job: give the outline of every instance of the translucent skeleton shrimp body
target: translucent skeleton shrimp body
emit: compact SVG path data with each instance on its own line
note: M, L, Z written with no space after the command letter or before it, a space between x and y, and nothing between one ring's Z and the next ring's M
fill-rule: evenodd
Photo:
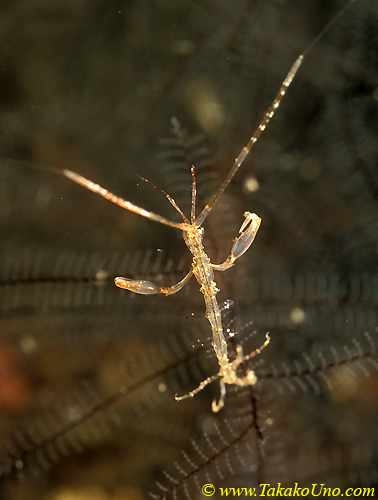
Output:
M235 261L249 249L259 228L261 220L255 213L244 212L245 219L240 228L239 235L234 240L230 255L222 264L212 264L203 246L204 229L202 225L215 203L227 187L273 116L295 76L305 56L346 10L354 0L350 0L341 11L333 18L294 63L282 83L277 94L258 127L238 155L220 187L196 218L196 183L193 165L191 169L192 179L192 197L190 222L171 196L161 189L153 185L157 189L164 194L182 218L183 222L179 223L171 221L153 212L149 211L113 194L106 189L74 172L66 169L51 169L55 172L64 175L74 182L116 204L141 216L182 231L184 240L193 257L191 269L181 281L167 288L145 280L133 280L123 277L115 277L115 285L132 292L145 295L158 294L170 295L179 291L193 275L199 284L206 305L206 317L210 324L212 335L212 345L220 367L218 373L202 381L197 388L182 396L174 396L177 401L192 397L214 381L220 379L220 399L213 401L212 410L217 413L224 405L227 385L252 386L257 383L257 376L252 369L239 369L240 365L260 353L268 344L270 340L268 333L262 346L248 354L244 354L241 345L236 346L236 354L234 359L230 359L228 348L223 329L221 313L216 297L218 290L214 278L214 271L225 271L234 265Z

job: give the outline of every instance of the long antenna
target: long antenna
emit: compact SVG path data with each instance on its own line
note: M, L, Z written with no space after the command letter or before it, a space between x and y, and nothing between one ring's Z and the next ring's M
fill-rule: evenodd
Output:
M339 19L355 0L349 0L344 6L327 24L316 37L298 57L291 67L279 89L272 103L269 107L262 120L248 142L240 152L225 179L212 199L204 208L196 220L196 225L201 225L211 210L214 204L222 194L252 149L254 145L274 115L281 102L301 65L304 58Z

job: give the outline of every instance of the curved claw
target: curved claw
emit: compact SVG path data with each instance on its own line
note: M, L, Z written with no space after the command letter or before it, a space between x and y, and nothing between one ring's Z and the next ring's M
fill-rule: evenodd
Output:
M224 271L228 269L233 266L235 261L246 252L251 245L254 239L259 228L262 219L255 214L249 212L245 212L244 215L245 219L239 231L240 234L241 235L234 239L233 246L230 254L225 261L221 264L211 264L212 268L219 271Z
M147 295L161 293L161 287L151 282L143 280L132 280L127 278L121 277L116 277L114 280L117 287L128 290L134 293Z
M262 219L255 214L249 212L245 212L244 215L245 219L239 231L242 234L237 238L235 240L231 252L231 260L234 261L246 252L251 245L254 239L259 228Z

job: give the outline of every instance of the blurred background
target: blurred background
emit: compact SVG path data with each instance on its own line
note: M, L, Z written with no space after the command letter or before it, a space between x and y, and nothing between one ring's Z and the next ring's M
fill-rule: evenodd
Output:
M190 401L174 402L174 395L188 392L217 370L202 295L194 280L173 297L140 297L114 287L115 275L172 285L184 276L192 263L179 231L131 214L48 170L66 168L79 173L132 202L178 222L179 218L163 195L137 177L141 175L171 194L185 213L190 215L191 165L196 165L198 213L215 191L262 118L292 63L343 5L341 1L268 0L102 1L2 0L0 7L0 398L0 499L13 500L147 499L149 491L161 498L204 498L199 488L210 481L216 486L251 487L263 482L306 485L316 483L342 488L377 485L377 434L378 386L376 353L378 289L378 142L378 5L372 0L357 0L308 55L272 122L205 223L205 244L212 262L221 263L229 253L247 209L263 218L254 244L230 271L216 274L219 301L234 301L223 313L231 354L239 343L247 353L260 346L269 330L272 343L250 363L260 379L256 386L244 389L228 388L225 409L215 416L211 411L211 400L219 397L219 383L212 384Z

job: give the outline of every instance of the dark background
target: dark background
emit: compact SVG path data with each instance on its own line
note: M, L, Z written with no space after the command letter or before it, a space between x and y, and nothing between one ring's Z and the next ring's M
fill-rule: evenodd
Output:
M378 116L377 3L372 0L357 0L309 54L272 122L205 223L206 245L212 262L221 262L229 253L247 209L263 218L254 244L231 270L216 275L220 300L233 299L234 305L223 321L248 353L262 344L268 330L272 343L251 364L260 379L255 387L244 389L228 388L225 409L217 415L211 413L211 400L220 393L216 382L188 402L174 402L174 393L184 394L218 369L209 346L210 328L203 316L204 302L194 281L170 298L137 296L114 288L114 275L171 284L181 279L192 263L178 231L131 214L53 173L48 168L69 168L139 205L176 221L178 217L165 198L136 176L141 175L169 192L188 216L190 212L190 164L197 165L198 211L207 203L269 106L293 61L344 4L338 1L269 0L229 1L75 1L2 1L0 7L0 367L1 499L146 499L150 490L158 494L157 480L179 498L202 498L197 485L248 487L264 482L307 485L315 482L338 488L375 485L377 465L377 376L376 372L378 215L377 132ZM172 117L180 122L181 134L173 132ZM198 339L206 343L204 348L191 349Z

